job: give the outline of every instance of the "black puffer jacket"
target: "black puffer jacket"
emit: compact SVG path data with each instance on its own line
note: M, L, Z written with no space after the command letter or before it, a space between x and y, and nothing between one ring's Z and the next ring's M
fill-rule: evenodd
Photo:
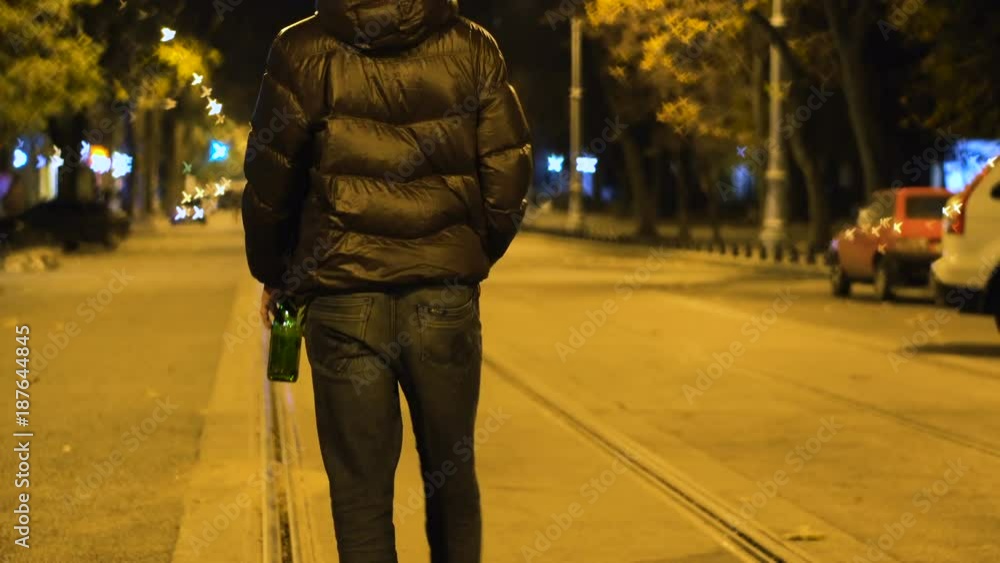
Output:
M456 0L318 0L318 14L281 31L272 47L252 123L245 166L248 183L242 200L247 254L252 274L267 285L302 294L367 290L447 281L473 283L481 281L510 245L524 212L524 199L532 174L532 153L527 124L498 46L486 30L458 16Z

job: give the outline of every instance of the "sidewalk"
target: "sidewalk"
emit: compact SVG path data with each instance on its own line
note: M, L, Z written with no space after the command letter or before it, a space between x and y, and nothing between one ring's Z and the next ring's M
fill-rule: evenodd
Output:
M613 216L605 214L589 214L585 218L582 232L571 232L568 228L567 213L560 211L538 211L523 222L523 229L530 232L611 243L658 244L679 253L689 253L693 256L731 263L737 261L758 266L776 266L792 268L801 271L826 274L828 267L825 251L809 251L806 241L808 225L792 224L787 227L789 241L775 253L769 254L761 243L759 228L751 225L722 225L721 230L722 244L712 241L712 226L699 224L690 226L691 241L681 242L678 237L680 231L675 223L663 221L658 224L658 238L654 240L640 240L636 235L637 226L634 218Z

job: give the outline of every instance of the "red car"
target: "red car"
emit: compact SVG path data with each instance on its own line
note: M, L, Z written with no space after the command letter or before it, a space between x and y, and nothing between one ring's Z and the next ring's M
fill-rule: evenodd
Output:
M870 204L860 210L856 224L839 232L832 242L830 252L832 294L841 297L849 296L853 282L873 283L876 296L881 300L893 299L893 288L900 286L926 286L930 279L930 264L941 256L944 209L952 194L943 188L927 187L907 187L893 190L881 190L875 193Z

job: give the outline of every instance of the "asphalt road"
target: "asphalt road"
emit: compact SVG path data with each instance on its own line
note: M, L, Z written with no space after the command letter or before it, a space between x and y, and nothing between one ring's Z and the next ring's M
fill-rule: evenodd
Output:
M488 376L503 371L536 381L678 469L748 522L773 531L820 561L875 561L883 551L896 561L1000 561L997 533L1000 493L995 486L1000 465L1000 339L991 319L938 310L917 293L901 304L878 304L861 285L848 302L831 298L826 282L815 275L701 258L697 255L523 234L483 287L482 305ZM223 336L238 284L247 281L240 232L227 216L212 224L137 235L114 254L85 254L64 259L61 269L39 274L0 275L0 329L11 333L0 360L11 368L0 407L0 436L14 432L14 327L27 323L32 329L31 416L31 552L13 552L13 438L3 438L0 456L0 561L91 561L166 562L173 554L184 509L183 488L198 460L204 413L224 344ZM575 478L544 441L507 439L492 455L488 474L503 475L505 458L572 483ZM645 506L631 515L616 500L601 520L601 504L590 513L607 530L601 541L626 541L651 509ZM511 510L510 521L526 520L527 529L543 526L548 514ZM566 508L576 492L547 491L545 506ZM561 545L585 542L596 530L582 526L567 531ZM513 402L516 395L494 383L484 386ZM557 548L534 561L560 561ZM549 441L565 439L548 428ZM537 424L560 424L542 417Z

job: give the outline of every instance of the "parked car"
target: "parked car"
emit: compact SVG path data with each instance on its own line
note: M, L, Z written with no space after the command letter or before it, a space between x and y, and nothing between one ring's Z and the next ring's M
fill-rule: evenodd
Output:
M1000 166L994 164L986 167L963 192L949 201L946 214L942 256L932 267L936 298L940 304L959 308L963 310L977 310L989 312L995 316L1000 330Z
M829 261L831 268L830 276L833 294L840 297L850 296L853 282L873 283L876 298L890 301L894 296L894 288L902 286L926 286L930 280L930 266L940 255L944 208L951 194L943 188L927 187L907 187L894 190L880 190L874 194L871 202L858 213L856 224L840 231L831 243Z
M35 244L43 240L61 245L65 250L74 251L83 243L99 244L111 249L115 248L130 232L130 220L125 213L111 209L102 203L93 202L60 201L56 200L34 206L15 218L17 238Z

